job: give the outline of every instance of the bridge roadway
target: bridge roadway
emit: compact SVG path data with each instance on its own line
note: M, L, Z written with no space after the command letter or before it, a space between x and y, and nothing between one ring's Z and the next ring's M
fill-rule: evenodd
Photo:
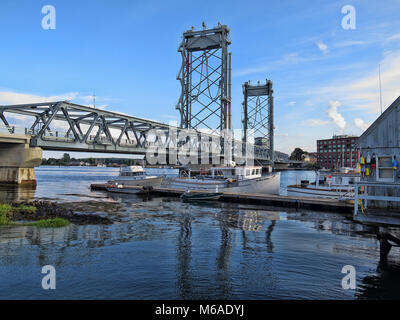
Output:
M149 147L161 144L171 146L170 141L184 129L155 121L134 117L128 115L75 104L65 101L13 105L0 105L0 123L3 122L3 129L10 134L15 134L15 127L11 125L9 119L15 119L32 120L32 125L24 130L25 134L30 135L30 147L39 147L45 150L82 151L109 153L120 153L145 155ZM254 159L266 163L270 163L269 149L265 147L247 144L250 152L254 152ZM200 134L207 136L206 146L197 142L199 148L209 148L212 141L223 141L220 136L203 133L199 131L194 131L200 141ZM180 141L172 143L172 148L178 149ZM155 138L154 132L160 134L160 138Z

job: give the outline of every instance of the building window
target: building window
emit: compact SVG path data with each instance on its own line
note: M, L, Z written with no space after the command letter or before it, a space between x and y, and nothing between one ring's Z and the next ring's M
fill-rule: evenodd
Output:
M377 159L377 181L388 182L392 182L394 181L394 177L392 165L392 160L393 160L392 156L378 156Z

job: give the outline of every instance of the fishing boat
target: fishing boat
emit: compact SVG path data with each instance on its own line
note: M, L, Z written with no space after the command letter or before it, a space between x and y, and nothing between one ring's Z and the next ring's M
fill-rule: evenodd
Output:
M280 173L269 173L266 175L262 175L262 166L222 166L220 167L213 167L209 169L209 173L202 174L192 177L190 169L188 176L176 178L171 180L169 187L172 188L187 190L198 190L202 191L213 192L217 189L221 192L227 191L228 192L264 193L271 194L279 194L280 182Z
M126 193L137 193L141 191L146 188L151 188L160 186L163 180L163 176L154 176L146 175L143 167L139 166L128 166L121 169L118 177L114 179L108 181L106 185L106 189L111 192Z
M318 171L316 174L316 178L315 182L311 183L307 180L302 180L300 184L292 185L287 186L287 194L290 196L315 197L345 200L354 199L354 184L356 181L360 181L360 174L356 172L343 170L339 172L330 172Z

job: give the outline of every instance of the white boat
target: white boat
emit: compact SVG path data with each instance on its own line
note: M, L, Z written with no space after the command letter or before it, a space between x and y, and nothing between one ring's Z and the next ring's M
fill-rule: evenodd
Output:
M318 171L316 175L316 182L311 183L307 180L302 180L300 186L299 184L287 186L287 193L289 196L310 197L328 198L344 200L354 199L354 181L360 181L360 174L353 171L344 170L341 172L324 172Z
M225 191L230 192L260 193L275 194L279 194L280 182L280 173L270 173L264 176L262 174L262 166L228 166L224 167L210 167L211 175L199 175L193 178L190 175L190 170L188 177L180 177L171 180L169 187L172 188L187 190L201 190L211 192L221 192Z
M120 174L118 177L107 182L106 189L111 192L126 193L136 193L141 192L142 188L159 187L161 184L164 176L150 176L145 174L143 167L139 166L128 166L121 169ZM143 187L139 188L138 187Z

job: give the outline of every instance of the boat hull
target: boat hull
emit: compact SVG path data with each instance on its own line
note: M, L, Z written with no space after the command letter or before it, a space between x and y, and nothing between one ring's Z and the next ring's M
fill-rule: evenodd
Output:
M259 193L272 194L279 194L280 184L280 172L276 173L272 173L258 178L241 180L232 183L225 180L220 180L204 179L203 181L199 179L192 179L178 178L171 181L170 186L172 188L187 190L201 190L215 192L217 189L219 193L223 191L228 192Z
M310 197L320 198L341 199L354 199L354 190L337 190L317 188L310 188L299 186L287 186L287 196Z
M220 196L221 198L222 193L205 193L191 194L189 195L185 193L185 194L182 195L181 198L183 201L200 201L219 200Z
M107 191L119 193L137 193L141 191L145 188L160 187L164 177L154 177L150 178L137 180L127 180L117 179L109 181L107 187L106 186Z

